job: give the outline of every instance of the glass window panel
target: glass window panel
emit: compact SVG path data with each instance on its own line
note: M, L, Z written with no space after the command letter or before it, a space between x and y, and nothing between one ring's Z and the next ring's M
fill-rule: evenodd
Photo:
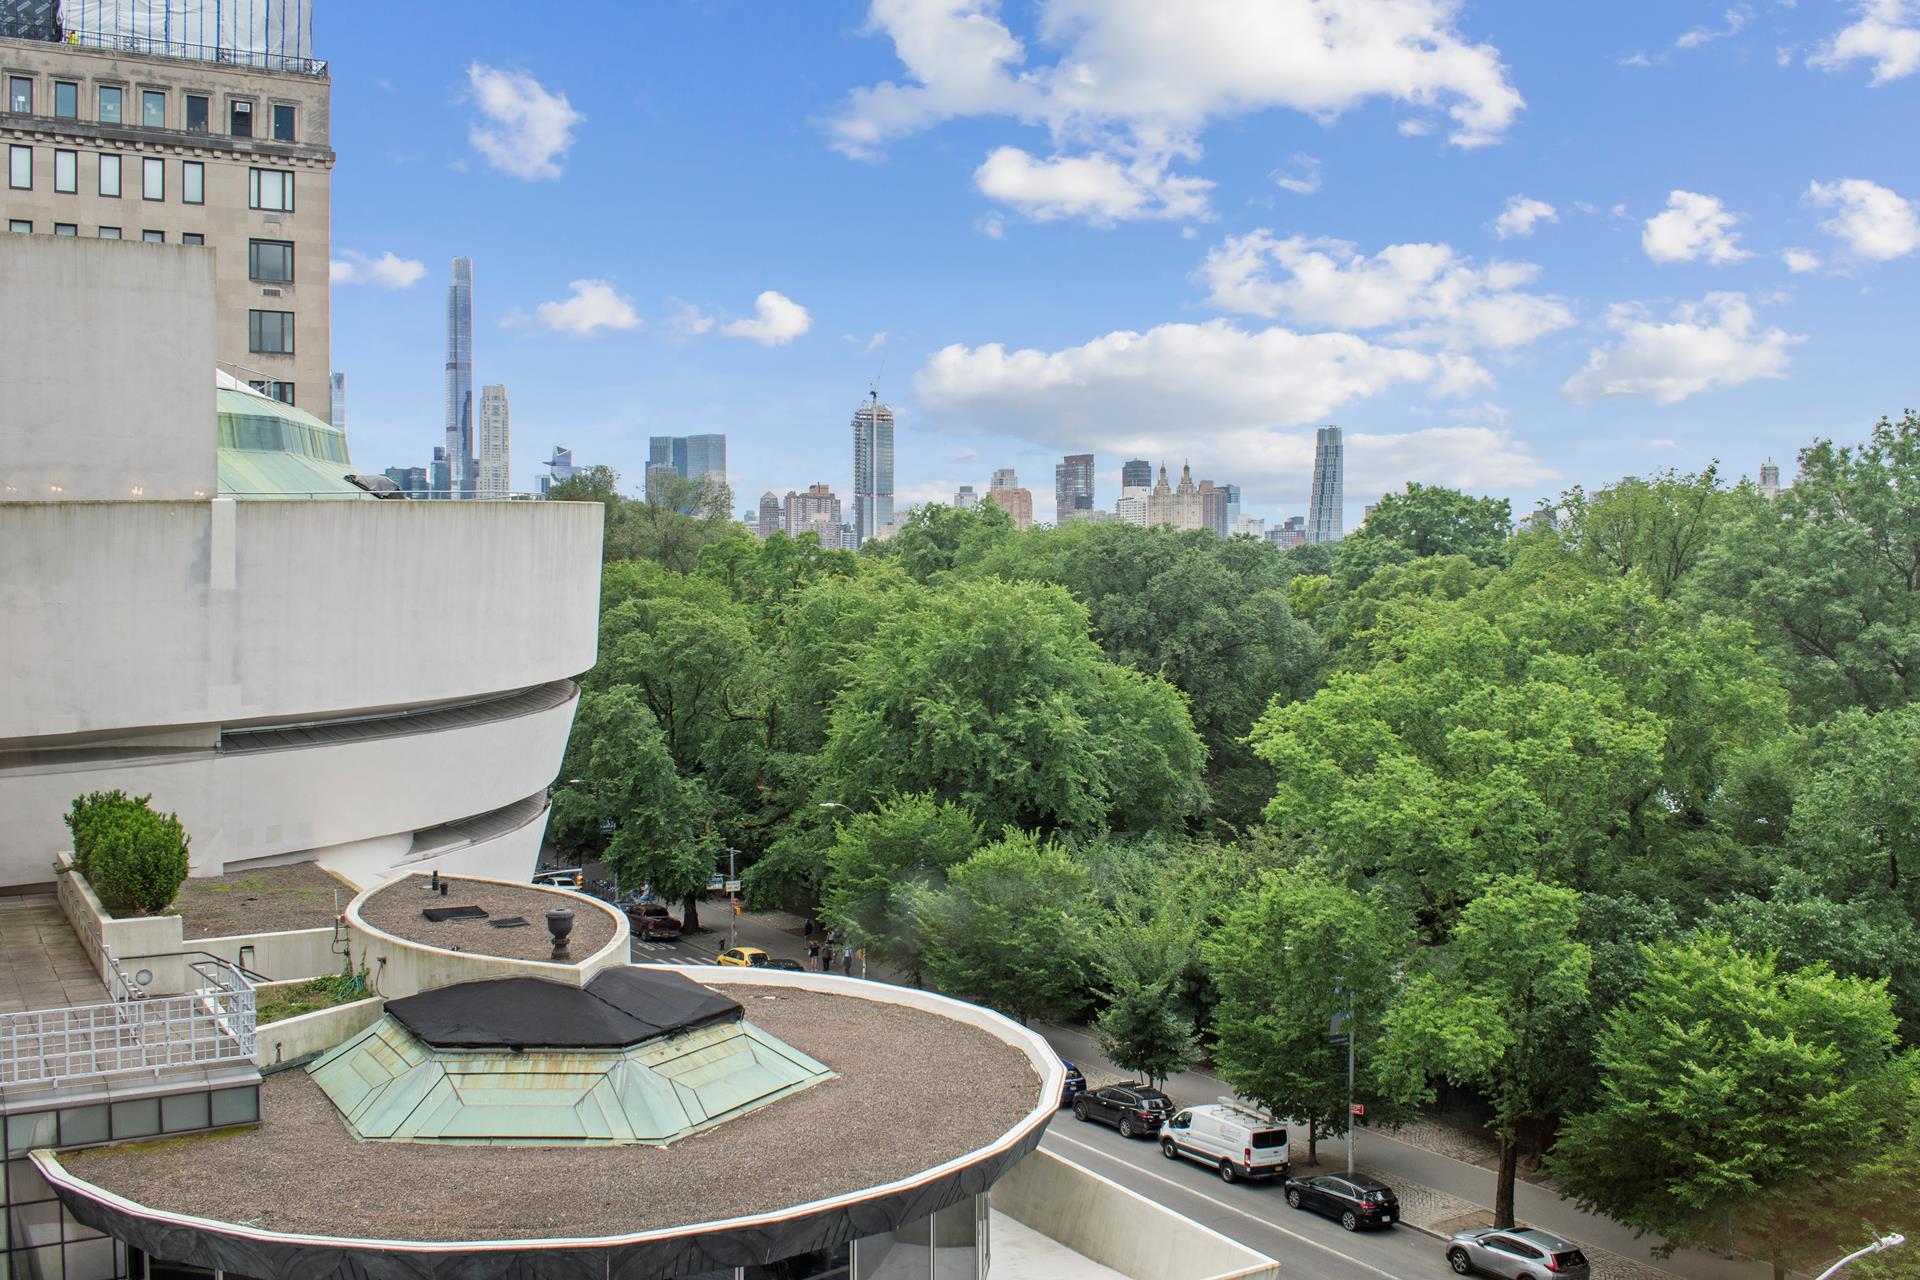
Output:
M99 194L104 197L118 198L122 193L122 160L120 156L101 154L99 158Z
M293 313L287 312L253 310L249 312L250 328L250 350L254 352L275 353L292 353L294 348Z
M850 1280L851 1246L843 1244L835 1248L792 1255L770 1264L749 1264L740 1269L741 1280Z
M148 157L142 159L143 198L155 201L163 200L165 195L165 160L160 158Z
M291 211L293 207L293 174L284 172L251 168L249 184L250 208L273 211Z
M54 1193L28 1159L21 1157L7 1161L7 1184L7 1201L16 1206L21 1204L54 1199Z
M32 78L15 76L9 77L8 110L18 113L32 113Z
M203 246L205 242L203 233L182 233L181 238L182 245L199 246Z
M78 84L74 82L55 81L54 113L56 118L65 119L78 119Z
M208 97L200 95L186 95L186 127L188 131L199 132L209 132L210 105Z
M290 242L254 240L249 242L249 278L253 280L280 283L293 282L294 245Z
M159 1104L156 1098L143 1098L110 1103L112 1135L114 1140L157 1135L160 1130ZM160 234L156 232L145 232L142 239Z
M142 241L152 243L165 243L165 234L163 230L148 229L142 232Z
M122 229L118 227L100 226L97 234L99 239L118 240L122 238Z
M898 1240L894 1233L884 1233L860 1238L855 1244L853 1280L874 1280L884 1274L900 1274L926 1277L930 1269L922 1235L922 1244L916 1245ZM895 1253L917 1252L917 1269L904 1257L896 1259L891 1256Z
M66 1110L60 1113L61 1146L77 1146L106 1141L109 1136L108 1104L100 1103Z
M32 189L32 147L22 145L11 145L9 149L9 187L16 189Z
M9 219L9 233L31 233L32 229L31 221L19 219Z
M295 108L290 105L275 105L272 109L272 135L275 140L291 142L295 140Z
M97 114L99 122L117 124L122 122L122 111L123 91L120 87L102 86L98 90L98 109Z
M182 199L186 204L204 204L204 163L188 161L182 164Z
M77 164L78 152L56 149L54 153L55 165L54 176L56 192L67 193L77 193Z
M58 1113L51 1111L12 1115L6 1118L6 1155L17 1156L36 1148L57 1145Z
M14 1244L16 1248L55 1245L60 1244L63 1210L58 1200L50 1199L38 1203L14 1206L12 1213Z
M216 1126L258 1122L259 1117L258 1090L253 1085L216 1090L212 1093L211 1104L212 1123Z
M117 1241L105 1236L77 1241L70 1239L64 1247L67 1280L79 1280L83 1277L98 1277L117 1276L123 1273L117 1265Z
M249 138L253 136L252 122L253 104L242 99L230 102L230 135L236 137Z
M77 236L78 232L77 224L56 223L54 227L54 235L59 236Z
M164 1132L175 1132L208 1128L209 1124L209 1103L206 1093L195 1092L165 1096L162 1100L162 1128Z
M932 1215L933 1280L978 1280L978 1262L975 1251L975 1221L973 1200L969 1197Z
M142 90L142 124L147 127L163 129L166 125L166 95L163 91Z

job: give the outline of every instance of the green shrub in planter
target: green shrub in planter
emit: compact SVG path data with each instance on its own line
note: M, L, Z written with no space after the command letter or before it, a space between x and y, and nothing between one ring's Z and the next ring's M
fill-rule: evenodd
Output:
M157 912L171 904L188 873L188 838L175 814L159 814L149 807L149 797L129 798L119 790L93 793L75 800L66 820L74 839L74 864L90 883L106 910L116 915Z

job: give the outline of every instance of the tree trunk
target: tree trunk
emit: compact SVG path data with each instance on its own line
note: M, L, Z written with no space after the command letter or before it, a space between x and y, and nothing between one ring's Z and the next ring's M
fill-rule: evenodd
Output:
M1309 1132L1308 1137L1309 1158L1308 1162L1310 1166L1318 1167L1317 1147L1318 1131L1318 1122L1310 1120L1308 1127Z
M683 911L683 927L686 932L694 932L700 928L698 909L698 896L690 894L685 900Z
M1503 1135L1501 1139L1499 1164L1494 1207L1494 1226L1501 1228L1511 1228L1515 1225L1514 1209L1518 1156L1518 1145L1515 1138Z
M1787 1280L1789 1270L1782 1256L1778 1251L1773 1251L1770 1256L1773 1280Z

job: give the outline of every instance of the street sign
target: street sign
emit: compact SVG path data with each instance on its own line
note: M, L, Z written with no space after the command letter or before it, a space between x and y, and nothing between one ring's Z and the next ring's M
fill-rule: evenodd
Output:
M730 879L724 882L724 891L730 894L735 894L741 891L742 883L739 879Z
M1365 1114L1365 1108L1363 1104L1355 1103L1351 1103L1349 1107L1350 1114L1357 1116L1361 1116Z

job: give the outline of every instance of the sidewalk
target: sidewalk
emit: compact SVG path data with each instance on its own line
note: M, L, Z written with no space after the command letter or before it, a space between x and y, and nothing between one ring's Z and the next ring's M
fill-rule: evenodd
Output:
M1585 1212L1546 1189L1521 1180L1516 1187L1516 1216L1523 1222L1691 1280L1770 1280L1771 1269L1763 1263L1730 1260L1696 1250L1681 1250L1665 1260L1653 1257L1651 1238L1636 1237L1633 1231L1609 1218ZM1497 1177L1491 1170L1405 1143L1384 1132L1362 1129L1356 1133L1356 1163L1386 1180L1417 1184L1481 1207L1491 1206ZM1041 1023L1037 1028L1060 1053L1084 1069L1121 1074L1098 1051L1094 1038L1080 1028ZM1169 1077L1165 1090L1179 1103L1207 1102L1233 1091L1222 1080L1192 1070ZM1322 1164L1329 1172L1345 1168L1345 1139L1321 1141L1319 1152Z

